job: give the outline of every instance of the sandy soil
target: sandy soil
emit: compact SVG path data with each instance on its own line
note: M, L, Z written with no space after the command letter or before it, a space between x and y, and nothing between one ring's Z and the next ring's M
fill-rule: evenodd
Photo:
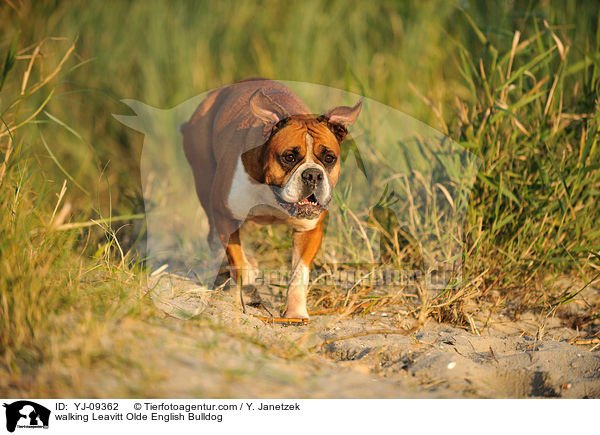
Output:
M176 277L163 275L155 290L155 302L169 315L162 321L147 326L139 346L147 346L150 355L160 353L160 374L152 384L152 394L171 397L205 396L210 397L391 398L509 398L534 397L600 398L600 354L596 349L597 339L574 341L574 337L586 335L564 326L560 318L545 319L540 329L540 319L524 314L517 323L498 316L480 335L446 325L431 322L407 334L390 313L380 312L362 316L346 317L326 315L313 316L308 326L289 326L265 323L254 315L266 315L263 309L248 307L243 314L235 290L208 292ZM265 305L274 303L272 294L262 292ZM597 289L588 289L587 294L598 294ZM194 321L181 320L196 314Z

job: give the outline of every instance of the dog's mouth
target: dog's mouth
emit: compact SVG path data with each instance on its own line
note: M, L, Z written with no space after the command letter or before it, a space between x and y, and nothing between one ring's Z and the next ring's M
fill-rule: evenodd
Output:
M324 207L319 202L313 192L309 196L300 201L291 203L284 200L277 195L276 196L279 203L291 216L299 218L315 218L323 211Z

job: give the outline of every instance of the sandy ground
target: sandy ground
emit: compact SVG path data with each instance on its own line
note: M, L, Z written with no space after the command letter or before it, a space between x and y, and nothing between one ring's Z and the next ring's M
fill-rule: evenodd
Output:
M325 315L312 316L308 326L288 326L264 322L253 315L266 315L263 309L246 307L248 313L243 314L235 291L206 292L191 283L163 276L155 294L155 302L168 314L164 320L147 326L139 345L161 354L159 375L152 384L151 393L159 396L178 397L202 396L207 397L392 398L508 398L539 397L600 398L600 354L596 349L597 339L577 341L586 345L569 344L582 333L563 326L559 318L546 319L542 331L538 319L522 316L519 322L504 321L500 316L480 335L446 325L430 322L410 333L398 327L391 314L383 312L351 317ZM181 320L194 314L195 321ZM273 296L263 292L263 300ZM594 288L587 291L598 293Z

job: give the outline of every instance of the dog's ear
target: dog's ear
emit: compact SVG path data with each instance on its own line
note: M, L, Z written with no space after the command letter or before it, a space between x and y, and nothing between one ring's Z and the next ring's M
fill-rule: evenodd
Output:
M285 109L275 102L265 94L262 89L258 89L250 98L249 103L252 113L268 125L275 125L281 120L287 118L288 114Z
M355 122L359 115L362 107L362 103L363 99L361 98L356 105L352 107L344 106L340 106L330 109L324 116L328 121L330 123L334 124L338 124L346 128Z
M325 122L327 126L337 139L340 144L342 143L348 132L348 127L355 122L362 108L362 97L354 107L342 106L335 107L317 118L321 122Z

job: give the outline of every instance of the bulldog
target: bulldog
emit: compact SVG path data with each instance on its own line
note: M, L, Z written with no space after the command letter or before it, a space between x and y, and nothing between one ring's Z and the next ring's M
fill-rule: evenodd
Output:
M339 178L341 145L351 124L358 118L362 105L362 99L353 107L341 106L332 108L320 116L314 116L303 101L290 89L278 82L264 79L249 79L211 92L201 103L188 121L180 126L185 154L193 173L197 195L208 217L210 229L208 239L212 249L225 249L231 275L237 284L244 286L254 284L253 269L243 252L240 236L240 228L245 222L252 221L261 224L284 224L292 227L292 266L286 304L282 317L308 320L306 301L311 266L322 242L324 221L334 188Z

